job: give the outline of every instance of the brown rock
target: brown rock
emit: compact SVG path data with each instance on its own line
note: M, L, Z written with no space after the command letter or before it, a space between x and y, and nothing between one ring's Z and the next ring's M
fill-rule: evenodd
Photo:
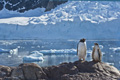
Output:
M3 78L7 76L10 76L11 70L11 68L6 66L0 66L0 78Z
M12 72L11 77L18 77L20 79L24 80L25 79L23 73L23 71L21 67L19 67L15 68Z
M107 64L101 62L97 62L97 63L91 61L91 62L84 61L86 62L78 61L77 61L73 63L69 62L71 63L63 63L57 66L44 67L42 68L36 64L32 63L28 63L22 64L15 68L12 69L14 70L10 70L13 68L11 68L3 66L0 67L0 70L2 74L0 74L1 75L2 75L1 79L4 80L119 80L120 78L120 74L119 70L118 70L114 67ZM9 71L13 71L11 72ZM11 75L9 74L11 73Z
M24 63L26 64L21 64L18 68L14 69L11 76L14 77L18 77L19 79L28 80L32 80L43 79L47 79L47 77L45 73L43 71L41 67L36 64L32 63Z
M22 80L24 79L20 79L17 77L6 77L2 80Z
M55 80L53 79L58 80L60 79L62 75L67 74L74 74L78 73L78 70L76 66L72 63L63 63L57 66L47 67L46 70L44 68L45 73L48 75L49 79L52 79Z

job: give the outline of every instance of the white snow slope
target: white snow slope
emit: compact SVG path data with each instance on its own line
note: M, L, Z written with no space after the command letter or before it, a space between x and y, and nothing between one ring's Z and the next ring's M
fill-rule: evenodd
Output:
M63 4L48 12L44 12L43 14L38 17L14 17L10 18L0 19L0 39L79 39L85 37L83 38L90 39L96 39L98 40L103 39L101 40L109 39L113 40L114 39L120 39L120 2L114 1L72 1L68 1L67 3ZM36 13L36 11L33 12Z

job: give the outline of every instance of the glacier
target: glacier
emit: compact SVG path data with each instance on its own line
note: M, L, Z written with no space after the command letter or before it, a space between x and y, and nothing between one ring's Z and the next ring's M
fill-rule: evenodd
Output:
M21 16L6 18L0 18L0 39L79 39L84 37L85 38L89 40L119 40L120 38L120 26L119 28L120 22L120 2L114 1L115 2L111 1L69 1L65 3L58 6L54 9L50 10L52 11L45 12L39 16L37 14L37 17L32 16L28 17L24 16L20 17ZM33 12L36 13L37 10Z

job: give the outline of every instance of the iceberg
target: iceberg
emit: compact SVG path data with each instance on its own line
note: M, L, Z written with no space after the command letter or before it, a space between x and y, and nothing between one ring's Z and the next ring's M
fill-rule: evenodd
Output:
M10 53L11 51L12 50L2 49L0 47L0 53Z
M43 56L43 54L38 51L34 51L30 52L31 56L33 54L38 54L39 56Z
M39 51L34 51L30 53L33 53L28 56L23 57L23 61L26 62L30 62L43 61L44 59L43 58L43 54L38 52Z
M10 50L10 54L18 54L18 48Z
M0 48L0 54L5 53L13 54L17 54L18 52L18 48L12 49L4 49Z
M120 47L112 48L112 47L108 49L115 51L113 52L120 52Z

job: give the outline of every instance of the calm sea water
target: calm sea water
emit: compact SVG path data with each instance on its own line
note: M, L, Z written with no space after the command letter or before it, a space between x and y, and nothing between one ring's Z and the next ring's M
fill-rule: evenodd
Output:
M24 62L23 59L24 56L30 55L30 52L35 51L45 50L56 49L56 50L63 49L75 49L77 48L77 44L79 40L0 40L0 48L5 49L13 49L17 48L18 49L18 53L13 55L12 55L8 53L0 53L0 65L13 66L17 66L22 63L27 63L29 62ZM103 62L108 63L109 63L109 64L114 66L120 70L120 41L87 41L87 48L88 50L92 50L92 47L95 42L100 43L98 44L102 46L101 52L102 51L103 54L104 52L102 59ZM44 61L37 62L33 62L41 66L46 66L57 65L63 62L73 62L77 60L78 60L78 58L76 54L72 55L74 54L65 54L59 55L52 54L48 55L44 55ZM89 56L87 56L86 60L89 61L91 61L91 57Z

